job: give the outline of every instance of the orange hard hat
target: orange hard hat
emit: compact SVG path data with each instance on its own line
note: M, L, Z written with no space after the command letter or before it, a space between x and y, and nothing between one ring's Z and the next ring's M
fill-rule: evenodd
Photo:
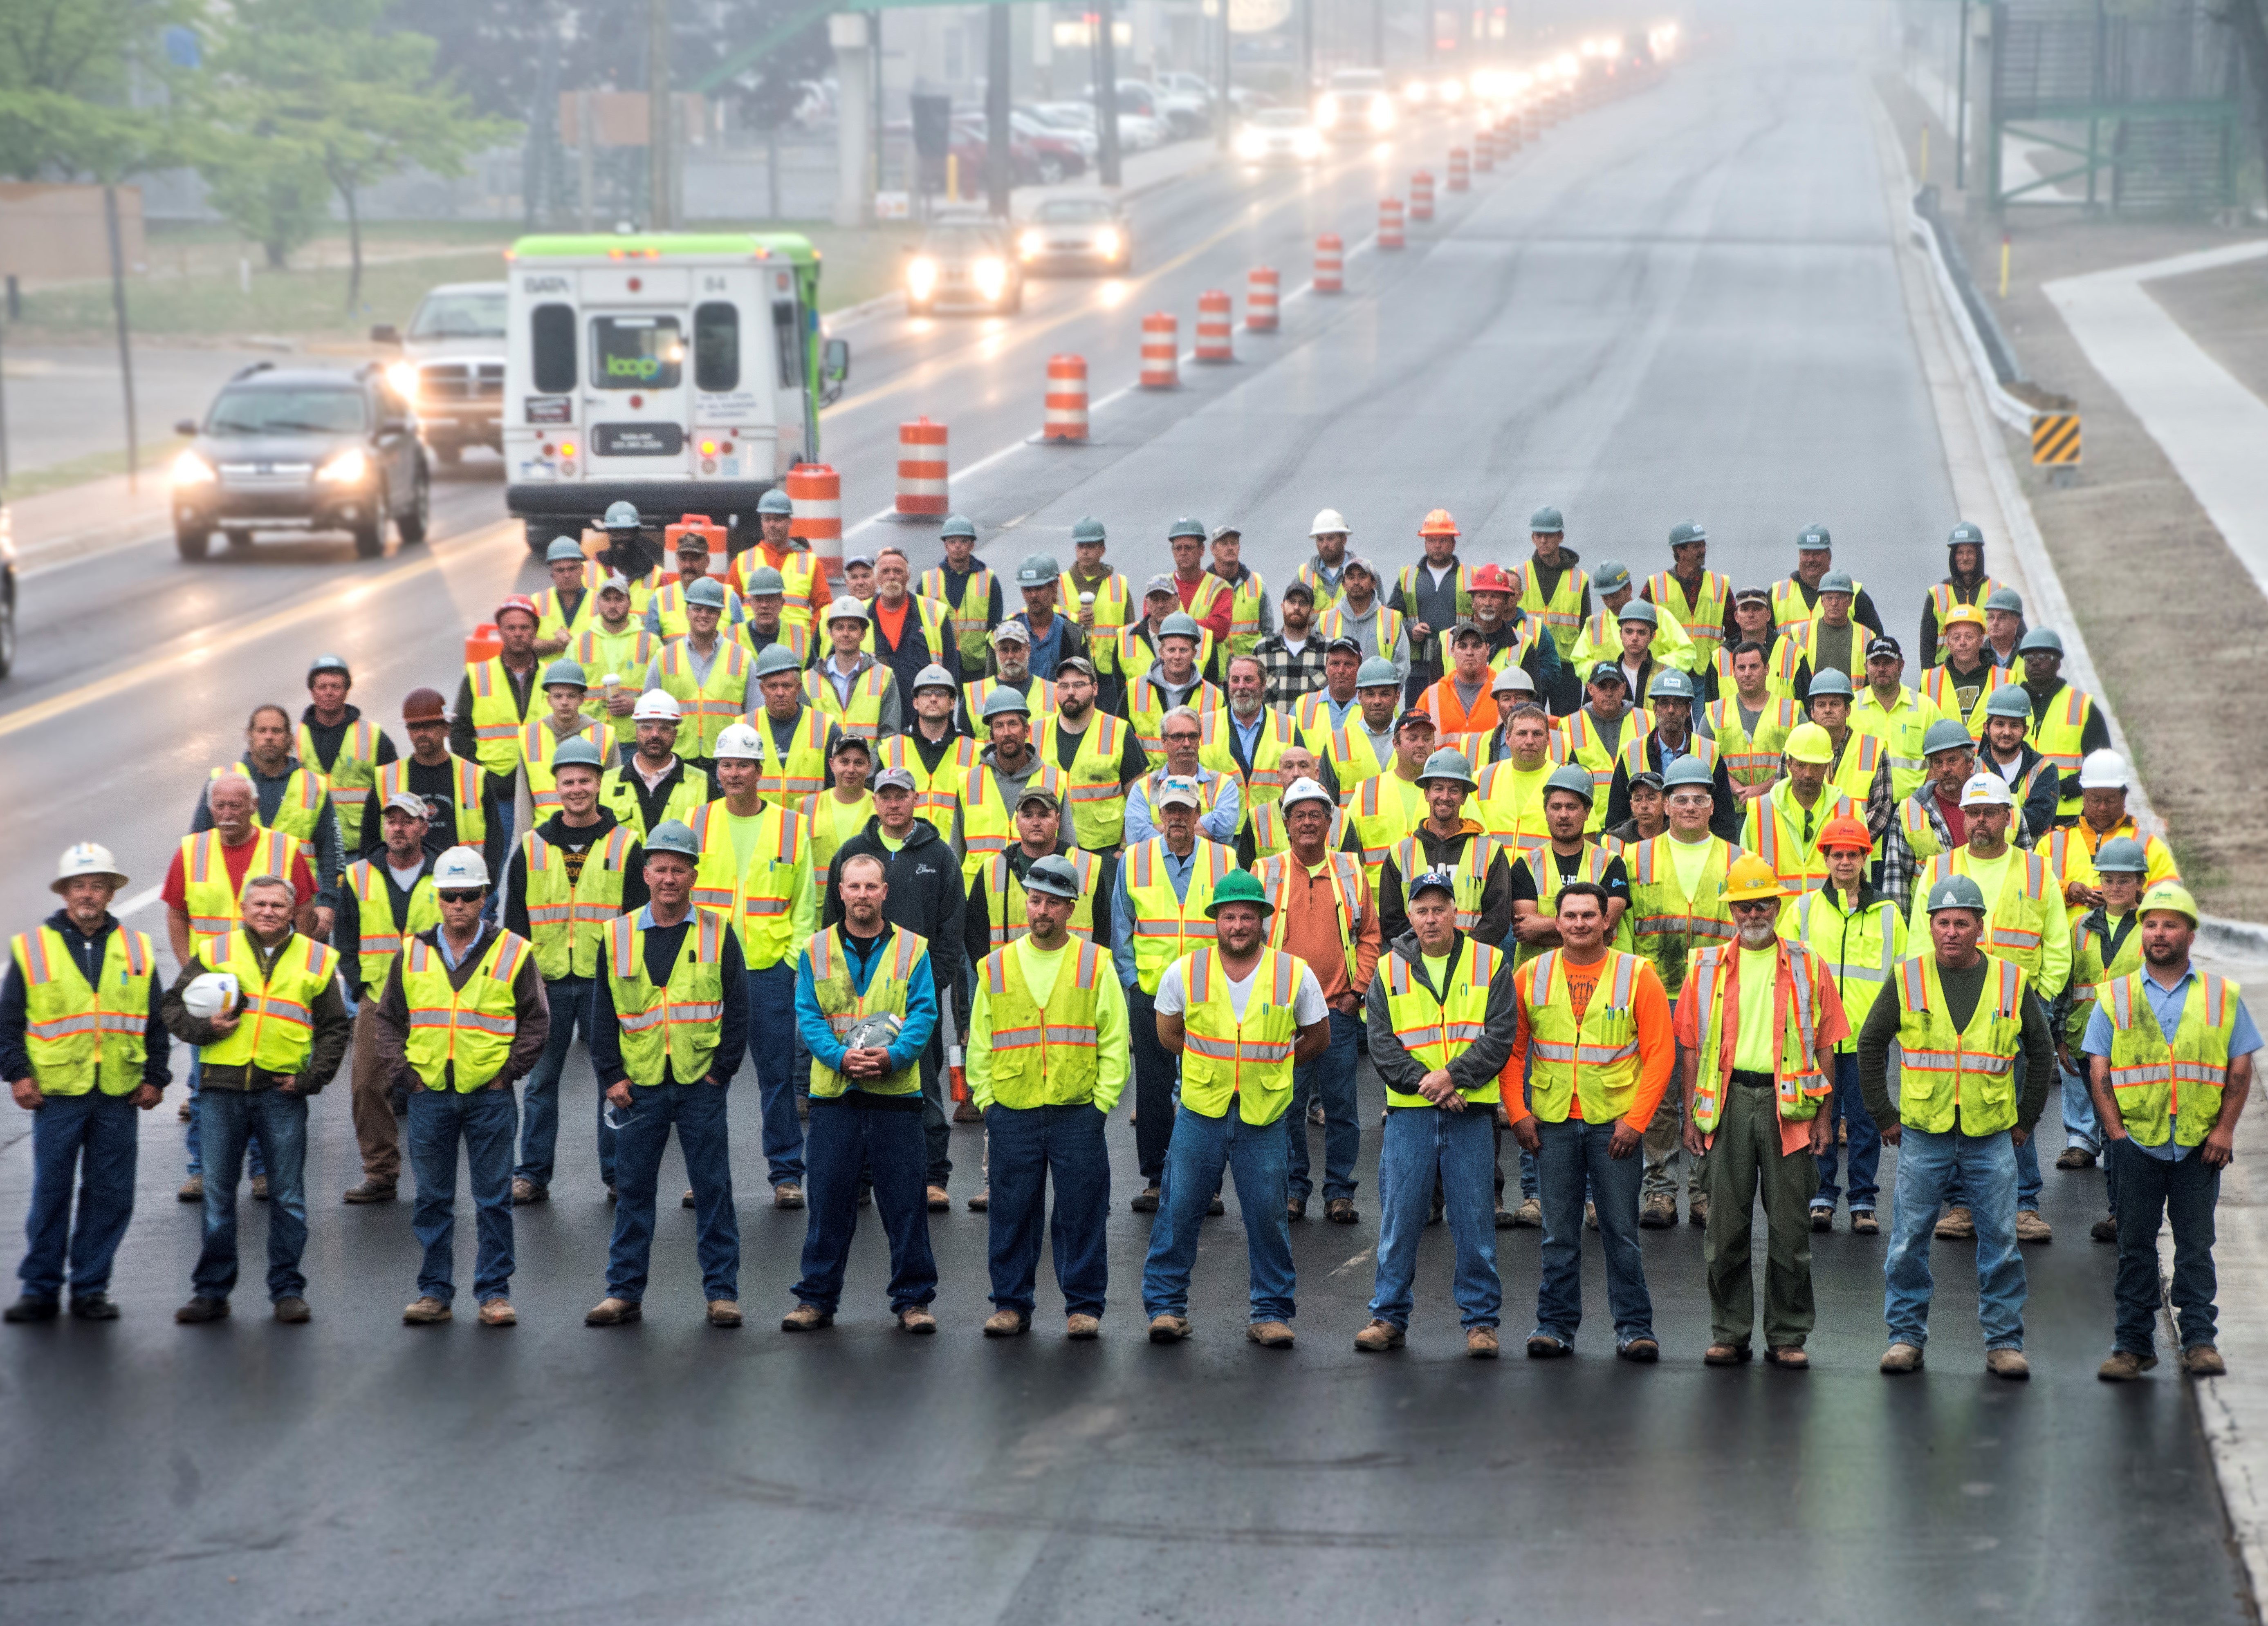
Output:
M1426 514L1420 526L1420 537L1442 536L1457 537L1460 533L1454 520L1446 509L1436 508Z
M1818 849L1822 851L1837 849L1853 849L1871 854L1874 844L1867 827L1859 820L1845 815L1838 815L1829 820L1822 829L1816 843Z

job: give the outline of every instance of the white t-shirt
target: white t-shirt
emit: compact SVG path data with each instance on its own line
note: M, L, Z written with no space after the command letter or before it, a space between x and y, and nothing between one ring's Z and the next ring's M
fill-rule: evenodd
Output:
M1329 1009L1313 972L1302 960L1294 1000L1295 1022L1303 1028L1328 1020ZM1181 1016L1186 1010L1187 1000L1181 961L1177 960L1162 973L1153 1006L1160 1013ZM1254 972L1241 980L1227 982L1230 1007L1239 1021L1242 1022L1259 967L1256 960Z

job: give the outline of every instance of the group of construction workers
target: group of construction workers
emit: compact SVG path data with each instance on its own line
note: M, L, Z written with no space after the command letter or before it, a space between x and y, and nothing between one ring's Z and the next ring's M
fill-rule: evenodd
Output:
M1199 1233L1233 1175L1248 1246L1251 1341L1294 1343L1293 1225L1357 1225L1358 1063L1366 1055L1384 1090L1374 1291L1358 1350L1404 1344L1422 1231L1446 1221L1469 1353L1499 1353L1498 1229L1543 1231L1531 1358L1574 1352L1585 1228L1600 1234L1616 1355L1659 1359L1638 1231L1702 1225L1715 1365L1755 1357L1754 1211L1766 1226L1762 1358L1806 1366L1814 1232L1876 1234L1881 1145L1898 1147L1886 1278L1887 1373L1922 1365L1935 1240L1974 1240L1987 1370L2023 1378L2024 1242L2046 1242L2036 1130L2055 1101L2066 1171L2103 1165L2118 1271L2110 1380L2154 1366L2159 1228L2169 1217L2183 1369L2216 1374L2212 1214L2261 1041L2236 986L2190 963L2199 915L2161 838L2138 827L2103 708L2062 677L2063 644L1985 571L1983 534L1962 524L1923 607L1914 668L1820 525L1800 533L1787 578L1742 590L1706 567L1706 530L1681 523L1653 576L1577 553L1557 509L1537 510L1519 564L1463 563L1449 513L1425 515L1416 563L1381 573L1334 510L1315 517L1313 556L1271 594L1229 527L1169 526L1173 568L1136 585L1109 567L1103 525L1080 519L1069 568L1038 552L997 577L959 515L921 572L899 548L823 563L772 493L754 548L726 559L714 526L648 524L625 503L549 552L549 588L503 601L455 687L404 697L407 754L354 704L345 661L315 658L302 713L259 707L241 760L214 764L161 888L177 976L163 982L151 939L110 913L126 875L96 843L63 855L54 916L15 938L0 1003L0 1066L34 1122L34 1188L15 1322L112 1316L111 1263L131 1213L138 1129L190 1048L191 1179L204 1237L181 1322L229 1314L244 1164L269 1213L267 1289L277 1320L306 1321L306 1103L347 1065L364 1206L396 1199L406 1132L423 1261L405 1323L451 1320L460 1148L474 1203L478 1320L512 1325L512 1218L554 1185L565 1067L578 1032L593 1063L597 1172L615 1218L597 1327L641 1318L664 1151L676 1130L709 1322L742 1323L726 1087L749 1060L773 1206L809 1210L788 1332L832 1324L861 1210L873 1206L890 1245L889 1311L909 1334L937 1330L928 1215L948 1209L954 1122L981 1123L994 1337L1028 1331L1044 1236L1073 1340L1097 1337L1108 1300L1108 1114L1127 1096L1148 1235L1140 1298L1152 1343L1187 1339Z

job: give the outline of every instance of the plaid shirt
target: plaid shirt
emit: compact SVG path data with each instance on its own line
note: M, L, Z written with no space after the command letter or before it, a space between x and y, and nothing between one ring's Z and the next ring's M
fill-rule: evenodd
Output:
M1902 912L1910 910L1913 885L1924 864L1916 857L1905 835L1903 820L1894 816L1881 835L1881 855L1874 884L1877 890L1896 901ZM1941 851L1950 851L1957 845L1939 808L1931 785L1926 782L1907 800L1919 811L1933 832ZM2009 835L2011 846L2029 850L2035 843L2020 816L2012 820Z
M1265 703L1289 713L1300 697L1325 688L1324 648L1312 632L1296 654L1288 649L1281 634L1272 634L1262 639L1253 653L1263 664L1266 684Z

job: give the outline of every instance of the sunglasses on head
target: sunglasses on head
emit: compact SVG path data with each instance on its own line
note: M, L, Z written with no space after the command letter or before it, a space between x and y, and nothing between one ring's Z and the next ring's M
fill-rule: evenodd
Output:
M447 903L480 902L486 894L480 889L451 889L437 891L437 896L440 901Z

